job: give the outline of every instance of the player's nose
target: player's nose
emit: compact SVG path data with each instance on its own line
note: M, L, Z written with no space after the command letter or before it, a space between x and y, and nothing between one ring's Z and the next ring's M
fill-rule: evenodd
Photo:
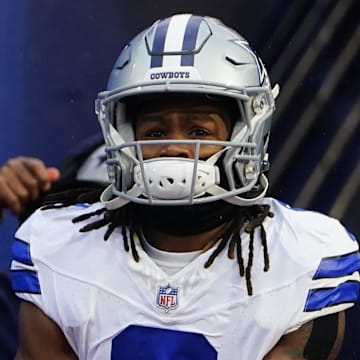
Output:
M176 157L189 158L193 158L193 151L194 145L185 144L177 143L171 143L167 144L163 144L160 155L162 157Z

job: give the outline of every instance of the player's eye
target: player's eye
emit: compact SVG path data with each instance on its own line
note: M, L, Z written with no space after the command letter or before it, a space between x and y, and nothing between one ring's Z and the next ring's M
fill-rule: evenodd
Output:
M149 129L151 130L147 130L144 135L146 136L144 137L157 138L164 137L166 134L164 130L158 129Z
M210 135L210 133L207 129L201 128L195 128L190 131L190 135L196 137L204 137Z

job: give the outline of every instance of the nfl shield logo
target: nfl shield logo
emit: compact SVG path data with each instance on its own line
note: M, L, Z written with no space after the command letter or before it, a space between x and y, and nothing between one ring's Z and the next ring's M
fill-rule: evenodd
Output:
M167 312L174 309L178 306L178 288L174 288L169 285L171 284L169 284L163 287L161 287L160 285L157 298L157 306L161 308Z

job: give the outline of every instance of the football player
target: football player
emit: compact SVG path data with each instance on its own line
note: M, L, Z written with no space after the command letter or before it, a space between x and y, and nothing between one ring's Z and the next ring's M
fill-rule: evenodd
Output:
M294 209L278 200L267 197L269 161L267 149L278 86L272 87L263 63L245 39L217 19L189 14L179 14L158 21L135 37L122 51L113 68L106 91L99 93L95 107L105 139L110 187L89 192L66 192L48 198L43 207L28 219L17 232L12 265L13 288L22 300L20 312L20 344L16 359L194 359L245 360L336 359L344 334L344 311L358 301L360 256L356 239L337 220L316 212Z

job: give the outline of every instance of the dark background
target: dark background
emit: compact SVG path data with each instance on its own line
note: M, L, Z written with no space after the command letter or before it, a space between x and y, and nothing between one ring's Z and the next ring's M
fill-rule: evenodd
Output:
M350 230L360 237L360 218L356 209L360 198L360 98L359 90L360 0L312 0L194 1L160 0L127 2L119 0L0 0L0 165L9 158L23 154L42 158L49 165L56 165L63 159L68 151L86 137L100 131L93 109L94 100L98 92L106 87L108 75L117 56L127 41L155 20L179 12L191 12L219 17L226 24L236 29L249 40L266 64L273 83L279 82L281 88L270 146L271 172L271 194L297 207L305 207L328 213L342 220ZM5 223L0 226L0 271L7 271L10 259L10 244L17 221L9 214L5 214ZM359 316L356 311L351 311L352 325L342 360L360 359L360 351L349 347L359 342L360 326L354 319Z

